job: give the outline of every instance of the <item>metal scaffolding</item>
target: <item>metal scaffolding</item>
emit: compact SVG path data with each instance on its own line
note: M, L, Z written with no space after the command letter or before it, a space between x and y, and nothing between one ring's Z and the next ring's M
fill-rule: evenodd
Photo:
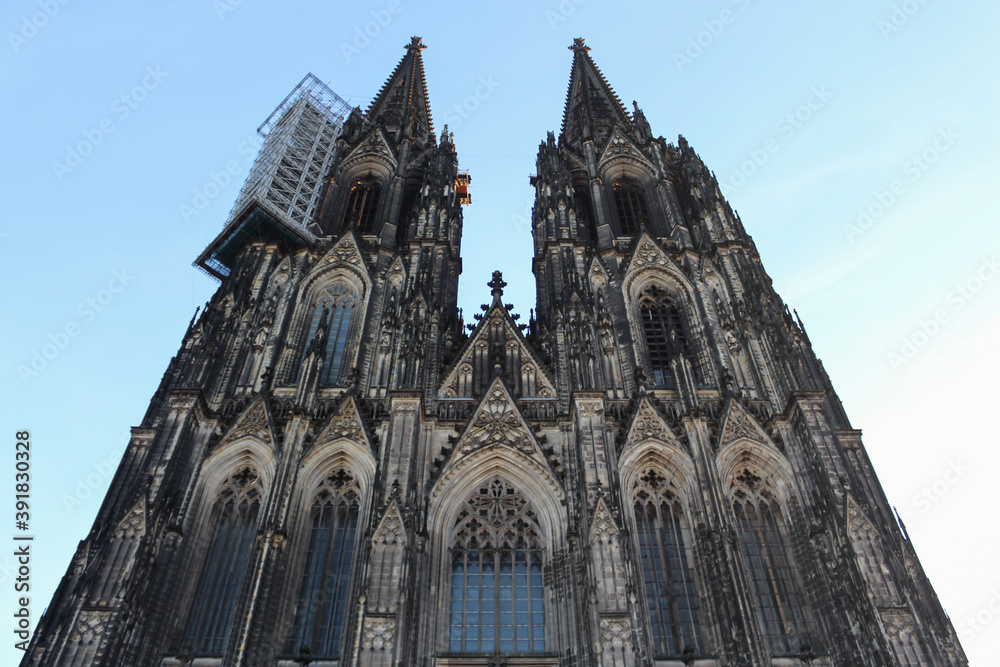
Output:
M230 261L239 250L246 238L261 236L266 231L292 241L309 242L315 240L307 228L319 205L324 182L334 155L336 140L351 109L350 105L310 72L293 90L257 130L264 140L254 164L239 194L222 232L197 259L195 264L217 278L222 278L229 274Z

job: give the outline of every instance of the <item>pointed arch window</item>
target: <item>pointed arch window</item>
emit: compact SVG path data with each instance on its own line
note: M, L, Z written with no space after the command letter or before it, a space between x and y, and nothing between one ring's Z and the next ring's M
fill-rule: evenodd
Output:
M308 354L310 342L314 340L323 324L325 338L323 357L324 362L320 377L320 385L336 385L344 375L345 357L348 350L348 340L355 297L350 288L345 283L337 283L323 290L317 299L307 336L307 346L306 353Z
M668 387L676 387L676 381L671 362L679 352L689 356L689 347L680 311L673 299L666 291L656 285L651 285L642 291L639 297L639 311L654 383L659 386Z
M497 653L528 652L544 652L546 648L545 610L543 596L543 555L539 528L534 511L527 499L504 479L497 477L484 484L464 502L456 523L451 551L451 585L449 650L456 652Z
M346 469L337 469L322 482L310 508L308 550L296 604L295 630L289 648L289 653L296 654L304 647L308 647L312 659L338 659L345 628L346 602L349 586L359 511L359 490L354 476Z
M181 644L196 655L221 656L225 649L226 640L233 620L247 564L254 542L262 494L259 472L251 466L244 466L233 472L222 485L213 503L209 523L212 528L211 537L195 592L192 609L189 615Z
M345 228L354 223L359 234L366 235L376 234L376 217L381 191L380 182L370 177L363 180L356 181L350 188L345 214L344 224Z
M639 477L633 490L633 506L647 602L649 609L654 654L656 658L678 657L690 652L699 653L701 649L700 621L692 574L689 564L685 538L686 528L682 505L666 479L655 470L649 469Z
M733 509L747 567L770 651L775 656L799 655L810 643L800 587L796 579L788 546L785 540L785 525L780 504L760 477L749 469L743 469L735 479L732 494Z
M619 225L620 235L625 236L631 236L637 234L641 228L647 225L649 218L644 195L639 185L634 179L624 177L615 181L612 186L612 191Z

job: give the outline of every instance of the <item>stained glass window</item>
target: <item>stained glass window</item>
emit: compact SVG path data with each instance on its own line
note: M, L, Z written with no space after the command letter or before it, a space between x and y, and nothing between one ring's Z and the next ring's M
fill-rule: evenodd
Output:
M310 509L310 532L308 549L296 606L295 630L290 652L296 653L304 646L308 647L312 659L338 659L345 625L346 602L349 585L359 510L359 493L354 477L347 470L339 469L323 481Z
M780 505L762 479L749 469L744 469L736 479L733 494L733 505L738 531L770 650L775 655L795 655L810 643L803 608L803 598L794 573L788 547L784 538L784 522Z
M542 565L543 561L538 525L533 509L524 496L502 478L494 478L466 500L457 520L452 550L449 649L458 652L543 652L546 647Z
M182 644L196 655L219 656L223 654L245 572L247 560L255 540L256 525L261 501L261 491L258 472L250 466L244 466L229 476L218 493L212 508L209 525L214 527L194 596L193 606L186 624Z
M317 300L307 337L307 344L314 339L321 323L325 320L327 335L324 351L324 363L320 378L321 385L335 385L345 376L343 367L348 343L348 339L354 302L354 296L349 287L342 283L337 283L323 291Z
M655 470L648 470L638 479L633 495L640 557L642 562L647 604L649 608L654 654L658 659L684 655L685 650L699 651L701 643L697 602L685 544L685 520L681 504L667 480Z

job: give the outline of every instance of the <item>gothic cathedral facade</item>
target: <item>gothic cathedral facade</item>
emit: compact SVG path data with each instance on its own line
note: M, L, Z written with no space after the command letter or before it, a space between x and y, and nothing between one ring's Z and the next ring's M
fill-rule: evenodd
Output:
M561 133L549 133L539 146L532 222L537 308L525 324L504 299L502 275L494 273L489 300L467 325L456 305L468 178L460 171L453 136L433 129L423 69L423 43L416 37L366 113L352 109L335 129L304 102L275 125L312 122L307 142L310 170L282 167L308 185L303 207L281 211L281 182L225 229L203 265L222 280L216 294L191 324L126 452L90 534L82 542L38 628L22 666L450 666L966 666L965 654L804 331L773 289L753 242L703 162L682 137L675 145L653 135L641 109L625 110L580 39L576 41Z

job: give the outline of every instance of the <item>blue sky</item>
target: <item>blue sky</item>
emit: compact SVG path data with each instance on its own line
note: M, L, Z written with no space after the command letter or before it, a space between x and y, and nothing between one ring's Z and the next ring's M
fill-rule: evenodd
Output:
M3 434L27 427L33 434L33 613L37 618L93 520L130 427L137 424L191 317L217 286L190 264L222 226L247 171L255 129L310 70L351 103L366 107L414 35L421 35L435 127L453 129L462 167L471 170L474 204L466 209L460 301L468 314L488 299L490 271L503 269L508 299L526 316L534 301L527 220L533 193L528 183L539 141L561 124L573 38L584 35L596 61L627 106L636 99L657 135L686 137L717 175L757 246L779 292L797 309L856 427L865 430L865 442L891 502L900 509L938 594L959 628L973 664L985 664L998 648L1000 580L992 531L992 471L999 462L994 413L1000 332L1000 231L997 221L998 6L989 3L879 0L809 3L715 0L703 3L614 3L586 0L465 4L408 1L343 3L206 0L161 5L11 0L0 9L4 215L0 216L0 252L9 313L2 331ZM12 618L11 559L0 558L0 614ZM36 374L24 372L47 344L59 348ZM0 645L3 665L20 659L8 640ZM204 208L186 220L181 206L197 203ZM232 161L239 176L220 176Z

